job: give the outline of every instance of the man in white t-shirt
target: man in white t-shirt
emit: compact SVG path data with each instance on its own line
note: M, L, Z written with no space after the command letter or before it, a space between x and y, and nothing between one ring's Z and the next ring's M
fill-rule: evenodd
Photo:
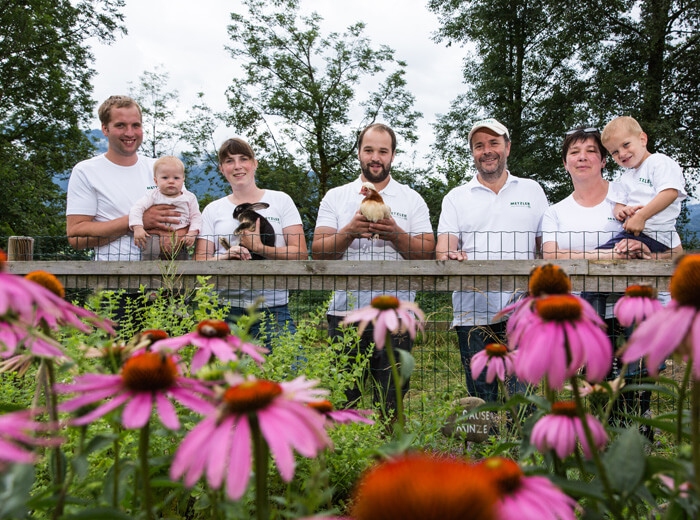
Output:
M438 260L497 260L534 259L540 246L540 228L542 216L548 205L544 192L539 184L533 180L515 177L507 169L507 160L510 150L510 140L507 128L493 118L475 122L468 137L477 173L469 182L450 191L443 200L438 229L436 253ZM505 322L491 323L496 313L520 294L509 291L502 291L497 285L484 291L466 290L453 293L453 326L457 330L461 357L465 372L468 392L487 401L496 401L498 393L497 383L485 383L485 370L476 381L472 378L470 364L472 356L490 344L504 341Z
M103 133L108 141L108 149L106 153L78 163L72 171L67 189L66 228L69 243L77 249L95 248L96 260L140 260L141 253L129 232L128 214L132 205L151 190L156 189L153 177L153 159L139 156L137 153L143 138L141 109L134 99L124 96L111 96L100 107L98 111ZM168 231L168 223L176 224L179 216L172 205L156 205L148 209L143 215L144 227L151 230L157 229Z
M375 260L431 259L434 255L435 241L426 204L420 195L411 188L392 179L390 172L396 149L396 136L391 128L382 124L373 124L364 129L358 137L358 156L361 168L361 176L351 183L329 190L321 201L312 244L313 259ZM369 305L373 297L388 293L379 286L376 290L360 291L335 291L328 313L329 337L334 341L343 334L339 328L340 322L351 310ZM381 396L375 386L374 399L384 402L387 410L395 409L395 393L386 351L374 349L370 362L370 373L381 389ZM364 197L360 193L362 182L371 182L391 210L391 216L372 223L360 213L359 207ZM413 343L408 334L392 335L392 347L410 351ZM372 342L373 328L369 326L361 336L360 347L367 352ZM392 291L392 295L402 300L414 300L415 293L408 291ZM355 388L345 393L349 403L355 402L362 394ZM408 384L407 380L402 391L407 392Z

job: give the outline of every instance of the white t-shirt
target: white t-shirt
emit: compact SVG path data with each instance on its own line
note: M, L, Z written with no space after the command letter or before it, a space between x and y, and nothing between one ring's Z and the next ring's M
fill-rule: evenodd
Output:
M542 216L549 204L541 186L533 180L515 177L508 172L506 182L497 194L479 182L476 175L469 182L450 191L443 200L438 229L438 234L450 234L458 237L458 247L467 253L467 260L498 260L531 259L535 257L535 238L539 236ZM483 292L475 291L460 291L453 293L453 326L464 325L482 325L490 323L497 312L520 294L520 292L491 290Z
M583 207L574 199L573 194L548 208L543 216L542 229L542 243L556 242L559 249L578 251L591 251L604 244L622 231L622 223L615 218L613 212L615 204L609 197L617 189L616 182L610 182L608 188L608 196L598 205L591 207ZM605 317L613 318L613 305L619 298L619 294L611 293L607 299Z
M203 224L198 238L207 240L215 244L217 253L225 253L225 249L219 242L219 237L225 237L232 246L240 243L240 237L233 234L240 222L233 218L233 212L237 205L233 204L227 196L208 204L202 213ZM272 225L275 233L275 247L282 247L286 246L283 230L291 226L303 224L300 215L291 197L283 192L271 190L265 190L260 201L270 204L268 208L256 211ZM261 291L230 289L220 290L220 295L235 307L247 307L253 304L258 297L263 296L265 306L276 306L288 304L288 290L265 290Z
M542 243L556 242L559 249L565 250L584 251L594 250L623 231L621 222L615 219L613 212L615 203L607 198L597 205L592 207L583 207L571 195L548 208L544 214L542 224ZM615 190L614 183L609 183L608 195Z
M379 192L384 201L391 209L392 217L400 228L412 235L419 235L433 232L430 222L427 204L415 190L390 178L389 184ZM315 227L327 227L340 230L350 222L364 198L360 193L362 181L359 177L355 181L329 190L321 201ZM365 239L355 239L343 254L342 260L405 260L390 241ZM334 315L343 316L353 309L367 306L375 296L388 293L379 286L376 290L366 291L335 291L328 313ZM391 294L404 301L414 301L415 291L396 291Z
M117 165L109 160L102 154L77 164L73 169L68 183L66 215L92 215L97 222L111 221L129 214L130 209L138 200L156 187L153 177L153 166L155 159L139 156L136 164L126 167ZM134 243L132 234L127 234L103 246L96 248L96 260L141 260L141 251Z
M680 238L675 229L676 221L681 209L681 203L687 196L685 189L685 181L681 167L672 158L660 153L653 153L638 168L625 170L621 176L615 190L611 193L610 198L616 202L632 206L646 205L660 192L666 189L674 189L678 191L678 197L667 207L646 221L644 231L646 235L672 248L680 244Z

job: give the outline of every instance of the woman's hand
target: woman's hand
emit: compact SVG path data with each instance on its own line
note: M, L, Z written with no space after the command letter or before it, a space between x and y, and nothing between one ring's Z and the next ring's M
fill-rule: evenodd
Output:
M255 225L255 227L253 231L246 230L241 233L240 238L240 245L249 251L257 253L262 255L264 249L264 245L261 241L259 227L260 229L260 222L257 218Z
M240 245L236 245L231 247L225 254L220 257L221 259L230 260L251 260L251 256L250 251L246 248Z

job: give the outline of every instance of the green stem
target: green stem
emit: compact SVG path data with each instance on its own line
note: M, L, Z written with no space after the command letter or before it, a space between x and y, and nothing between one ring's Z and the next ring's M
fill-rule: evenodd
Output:
M696 489L700 489L700 382L694 379L692 389L691 414L691 430L692 454L696 483ZM689 360L687 365L691 365L691 360Z
M391 342L391 334L387 332L385 343L385 347L390 364L395 387L396 399L396 408L397 420L402 432L404 429L404 417L402 396L402 386L393 349Z
M255 465L256 495L256 516L257 520L269 520L268 486L267 477L268 473L269 457L269 451L260 429L257 417L251 414L249 418L253 440L254 457Z
M140 432L139 445L139 453L141 469L141 475L143 491L143 506L148 520L154 520L153 509L153 503L150 485L148 456L149 454L149 422L145 423Z
M72 472L70 464L66 469L66 475L56 505L52 514L52 520L57 520L63 513L63 511L67 494L75 474L73 470ZM76 457L80 457L84 450L87 428L87 426L81 426L79 432L79 443Z
M607 424L613 409L614 403L618 398L621 392L623 384L620 384L614 391L607 404L605 408L605 412L603 416L602 423ZM626 374L628 365L627 363L623 364L618 377L622 377L624 382L624 374Z
M118 508L119 492L118 494L119 488L120 460L120 441L121 429L119 425L115 425L114 427L117 433L117 438L113 441L114 459L112 499L112 504L114 508Z
M45 370L46 377L45 382L46 402L50 423L55 427L58 423L58 411L57 396L53 389L55 384L55 374L53 361L49 359L43 359L41 364L45 364L46 372ZM60 446L53 447L54 467L55 465L54 484L60 488L63 481L63 467Z
M519 438L524 439L522 429L520 422L519 412L514 405L509 407L511 413L513 422L517 430ZM509 400L510 396L507 389L507 386L504 381L498 380L498 384L502 393L503 393L506 402Z
M677 410L677 432L676 436L677 440L677 446L680 446L682 441L682 428L683 408L686 395L686 390L690 376L692 365L692 363L688 360L685 371L683 380L679 389L679 395L678 393L679 400Z
M607 502L615 518L622 518L621 513L615 500L613 491L609 482L606 471L594 442L593 435L586 419L586 414L580 395L576 376L572 376L570 379L576 410L582 425L587 443L591 453L605 492L608 498Z

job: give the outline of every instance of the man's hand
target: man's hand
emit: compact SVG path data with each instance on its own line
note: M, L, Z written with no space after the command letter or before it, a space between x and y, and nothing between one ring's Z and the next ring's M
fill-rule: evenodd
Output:
M652 259L652 254L648 246L641 241L628 239L624 239L616 244L614 250L614 258L629 259Z
M180 214L175 210L176 206L165 204L160 204L149 207L144 213L143 216L144 229L151 230L170 231L171 227L167 224L175 224L179 223Z
M359 210L353 215L351 221L339 232L351 235L353 239L367 238L371 238L370 227L370 222L363 216Z
M403 229L398 226L393 217L389 217L380 220L375 223L369 222L369 231L371 235L378 235L378 238L396 244L399 237L399 234L404 233Z

